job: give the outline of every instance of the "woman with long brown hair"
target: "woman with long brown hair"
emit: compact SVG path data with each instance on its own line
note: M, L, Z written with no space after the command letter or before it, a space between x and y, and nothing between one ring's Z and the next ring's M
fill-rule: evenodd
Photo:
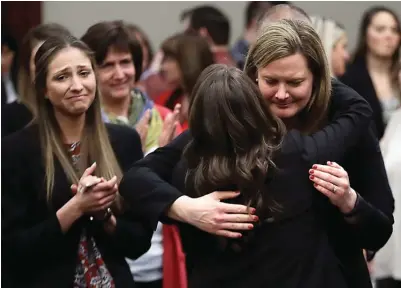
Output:
M173 36L164 41L161 48L163 52L163 60L161 66L161 75L168 85L172 88L173 92L160 97L156 102L161 104L172 110L177 103L181 104L180 119L184 129L187 129L188 109L188 105L193 88L200 74L205 68L214 63L213 55L206 40L199 36L189 33L181 33Z
M137 258L149 249L152 230L133 217L132 212L118 193L118 186L123 172L143 156L139 135L132 129L102 123L100 100L94 67L95 63L90 50L85 44L72 36L49 37L40 47L35 56L35 104L38 113L32 124L18 132L2 140L3 167L2 172L2 221L3 275L9 282L10 287L87 287L91 285L113 287L132 287L133 281L124 257ZM21 265L26 261L33 261L35 265L22 269L25 277L21 277Z
M347 68L346 72L340 80L345 84L354 89L368 101L374 112L374 121L377 135L379 139L383 136L385 129L387 123L391 117L392 113L401 106L401 91L398 85L397 78L397 66L400 58L401 44L401 23L399 18L395 12L388 8L381 6L375 6L367 10L362 17L359 30L359 38L358 43L350 64Z

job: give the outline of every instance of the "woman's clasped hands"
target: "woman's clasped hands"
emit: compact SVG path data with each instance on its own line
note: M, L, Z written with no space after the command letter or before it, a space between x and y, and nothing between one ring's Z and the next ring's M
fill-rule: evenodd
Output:
M107 181L102 177L100 178L92 175L96 168L96 163L85 170L78 184L73 184L71 188L79 210L84 214L92 215L96 218L101 218L101 215L104 215L105 211L111 206L116 198L118 190L117 180L116 176Z

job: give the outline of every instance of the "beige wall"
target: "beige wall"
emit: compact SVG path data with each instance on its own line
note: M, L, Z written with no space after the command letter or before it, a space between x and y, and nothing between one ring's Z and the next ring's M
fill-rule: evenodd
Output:
M223 10L231 20L232 29L231 38L231 43L240 36L244 23L244 10L246 2L242 1L234 2L216 2L196 1L174 2L118 2L114 1L100 2L74 1L66 2L50 1L52 2L44 2L43 22L57 22L69 28L76 36L80 37L90 25L103 20L111 20L122 19L136 24L143 28L150 38L155 49L165 38L174 33L180 31L182 27L179 21L179 16L182 10L204 3L215 5ZM352 1L330 2L323 1L315 2L307 2L301 1L295 3L311 14L317 14L334 18L345 26L349 34L350 42L350 47L354 48L360 18L364 10L373 5L385 5L395 10L397 14L401 17L401 4L399 1L391 2L390 1L384 2L375 1L367 2L356 2Z

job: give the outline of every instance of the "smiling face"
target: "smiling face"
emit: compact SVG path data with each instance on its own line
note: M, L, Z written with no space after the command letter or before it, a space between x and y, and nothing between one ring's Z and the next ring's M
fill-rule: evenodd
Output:
M98 73L99 77L99 84L102 96L108 100L120 100L130 96L130 92L133 87L136 72L134 64L131 53L119 51L111 47L108 52L102 64L100 65Z
M269 103L271 111L280 118L285 119L293 118L295 116L306 107L310 100L312 95L313 80L313 76L308 67L306 58L301 54L297 53L297 54L282 58L272 62L262 69L258 69L257 75L259 88L265 100Z
M69 47L59 51L49 64L47 73L45 94L54 107L56 113L60 113L71 116L79 116L86 112L93 102L96 92L96 80L91 61L85 53L78 48Z

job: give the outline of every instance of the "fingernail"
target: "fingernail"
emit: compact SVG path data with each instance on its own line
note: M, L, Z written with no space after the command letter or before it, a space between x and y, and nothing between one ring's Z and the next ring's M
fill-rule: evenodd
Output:
M254 216L253 219L255 221L259 221L259 217L258 216Z
M317 169L317 165L313 165L312 169L313 167L313 169Z
M314 172L313 168L312 170L311 168L309 171L310 174L313 174Z
M308 178L313 179L314 179L314 176L312 175Z
M251 208L250 210L253 215L256 211L256 209L255 208Z
M253 225L251 224L249 225L248 226L249 229L253 229Z
M94 167L92 166L96 165L96 160L92 165L91 167Z
M313 184L315 188L316 187L319 186L315 183Z
M329 161L327 162L329 166L330 165L333 163Z

